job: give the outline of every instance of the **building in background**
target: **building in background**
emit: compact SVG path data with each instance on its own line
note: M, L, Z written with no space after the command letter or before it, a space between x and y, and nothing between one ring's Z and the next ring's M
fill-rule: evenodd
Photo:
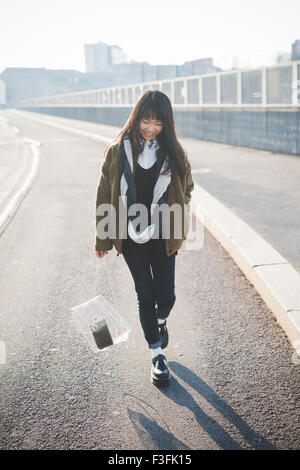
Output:
M34 68L12 67L6 68L0 75L6 89L6 102L1 106L12 107L24 99L48 96L58 94L124 85L136 83L149 82L185 76L217 72L222 70L213 65L213 58L206 58L185 62L181 65L172 64L160 65L152 65L147 62L128 61L125 52L118 45L109 45L100 42L96 44L85 44L84 48L86 69L85 73L75 70L51 70L44 68Z
M211 58L201 58L203 59L198 59L187 62L184 62L183 66L181 68L181 74L184 75L193 75L206 74L211 72L215 72L217 68L213 65L213 59Z
M122 48L116 45L109 46L110 48L110 59L111 65L115 65L125 63L127 63L127 57L125 53L122 49Z
M93 72L99 72L103 71L107 69L109 65L109 50L107 45L102 43L96 44L84 44L85 56L86 73Z
M127 62L127 58L125 53L119 46L115 45L111 46L101 42L94 44L84 44L85 59L86 71L88 73L90 72L95 73L105 71L110 69L110 67L116 64L125 63Z
M100 73L85 73L75 70L70 69L62 70L52 70L44 68L36 68L8 67L0 74L0 78L4 83L6 87L6 107L11 107L15 105L20 101L27 98L40 97L52 95L86 90L110 86L111 82L111 73L104 71Z
M300 40L295 40L295 41L292 45L292 55L291 59L294 60L300 60Z
M6 86L4 81L2 80L0 80L0 109L6 106Z

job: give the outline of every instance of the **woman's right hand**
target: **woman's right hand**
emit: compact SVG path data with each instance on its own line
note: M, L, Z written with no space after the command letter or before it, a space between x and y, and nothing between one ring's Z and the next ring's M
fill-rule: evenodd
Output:
M107 253L108 255L108 251L96 251L96 256L100 258L104 257Z

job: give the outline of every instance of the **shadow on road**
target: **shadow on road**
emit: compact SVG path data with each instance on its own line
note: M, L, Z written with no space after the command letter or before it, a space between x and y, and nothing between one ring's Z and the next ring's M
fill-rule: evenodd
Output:
M275 450L274 446L267 440L256 432L203 380L188 368L176 362L168 362L169 367L173 372L170 387L158 389L178 406L185 407L192 412L197 422L212 440L223 450L242 450L248 448L256 450ZM193 434L193 427L198 424L182 420L182 428L185 436L191 434L191 448L172 434L166 421L160 412L143 400L131 394L123 393L123 399L130 420L144 448L149 449L171 450L208 449L205 439L199 444L199 432L197 438ZM194 398L179 382L174 376L174 374L203 397L218 412L237 429L244 439L245 445L241 446L216 420L205 413ZM172 411L171 407L169 423L176 415L176 408ZM190 431L186 430L187 426L191 427Z
M122 397L127 410L128 416L142 444L144 449L151 450L189 450L190 448L171 433L168 425L159 412L152 406L143 400L131 394L124 393Z
M258 434L205 382L191 370L177 362L168 362L169 367L176 375L179 378L191 387L198 393L232 424L236 427L239 432L250 445L252 449L269 450L275 450L275 447L267 440ZM167 389L161 389L161 391L177 404L185 407L192 411L200 426L204 429L214 442L218 444L221 449L243 449L223 428L216 420L208 416L200 407L188 391L172 376L172 385Z

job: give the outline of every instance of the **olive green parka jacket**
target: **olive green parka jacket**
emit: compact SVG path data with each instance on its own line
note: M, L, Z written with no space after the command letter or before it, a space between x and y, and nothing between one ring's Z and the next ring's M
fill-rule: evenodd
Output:
M106 251L111 250L114 246L119 255L122 251L122 243L124 238L120 237L120 233L124 232L124 227L119 227L119 223L120 183L121 176L120 165L119 145L118 142L114 142L106 148L96 195L96 232L95 251ZM187 171L185 177L181 177L177 169L172 171L168 194L168 206L172 206L175 203L180 204L182 212L182 238L174 238L174 222L172 217L170 217L169 238L165 238L165 255L170 256L180 249L188 233L191 193L194 188L194 183L191 172L191 165L187 158ZM116 234L115 238L98 238L97 233L97 225L105 215L97 215L97 208L102 204L109 204L113 205L116 211ZM137 159L136 156L133 160L133 176L135 174Z

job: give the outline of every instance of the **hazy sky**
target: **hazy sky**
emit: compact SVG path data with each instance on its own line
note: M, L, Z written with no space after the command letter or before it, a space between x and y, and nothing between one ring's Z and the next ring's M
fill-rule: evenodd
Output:
M300 0L126 0L0 0L0 73L7 67L43 67L51 69L75 69L85 73L84 44L101 42L119 45L127 55L129 60L146 61L152 64L181 64L185 61L208 57L212 57L215 65L225 69L233 66L244 67L252 67L272 64L278 52L291 52L291 43L300 38Z

